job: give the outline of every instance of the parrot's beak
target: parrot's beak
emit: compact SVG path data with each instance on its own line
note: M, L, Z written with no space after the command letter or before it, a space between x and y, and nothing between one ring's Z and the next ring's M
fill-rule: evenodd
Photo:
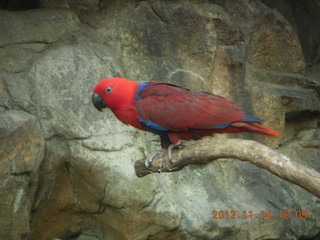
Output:
M93 92L92 99L93 104L97 110L102 111L102 109L107 107L107 106L103 101L103 100L98 94L94 93Z

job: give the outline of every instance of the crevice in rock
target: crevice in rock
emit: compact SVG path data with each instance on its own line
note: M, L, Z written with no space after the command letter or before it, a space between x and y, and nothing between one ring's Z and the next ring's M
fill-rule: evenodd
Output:
M160 21L161 22L166 24L166 22L165 22L163 17L158 13L153 5L150 1L150 0L147 1L147 2L150 6L151 9L154 14Z
M302 237L298 239L300 240L315 240L320 239L320 232L313 237Z
M25 175L26 176L30 176L31 172L32 171L25 171L21 172L10 172L10 175L13 176L20 176Z
M102 198L99 201L99 206L96 213L99 214L104 213L107 206L106 205L104 202L106 197L106 190L108 185L108 181L109 180L105 181L105 184L103 188Z
M308 120L319 117L320 115L320 113L318 112L311 111L307 110L303 111L295 112L287 112L285 115L285 120L287 123L294 122L301 122L305 120Z
M21 0L0 0L0 9L4 10L17 11L28 10L32 9L36 9L40 7L40 4L38 0L27 0L29 1Z

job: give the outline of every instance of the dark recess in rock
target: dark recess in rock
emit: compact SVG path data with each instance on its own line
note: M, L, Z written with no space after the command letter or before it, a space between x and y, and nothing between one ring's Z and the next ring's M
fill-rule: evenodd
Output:
M295 121L293 122L301 121L305 120L319 117L319 112L314 112L306 110L305 111L297 112L290 112L286 113L285 117L286 121Z
M0 0L0 9L5 10L26 10L39 8L40 5L38 0L27 0L29 1L21 0L12 0L14 1L8 0Z

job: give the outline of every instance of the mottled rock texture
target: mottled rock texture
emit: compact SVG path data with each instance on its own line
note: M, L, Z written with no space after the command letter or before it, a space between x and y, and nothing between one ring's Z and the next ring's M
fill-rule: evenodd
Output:
M280 139L241 134L235 136L257 140L289 155L293 160L320 171L320 61L320 1L267 1L231 0L215 1L195 0L191 1L65 0L13 1L1 0L0 5L0 160L0 239L13 240L28 239L127 240L188 239L308 239L320 237L320 200L308 192L247 163L222 159L210 164L186 167L180 172L150 175L140 179L135 176L133 166L135 161L144 157L150 151L159 147L158 139L148 133L140 132L117 121L110 111L99 113L91 104L91 89L99 79L111 76L122 76L138 81L166 81L225 96L245 109L266 120L264 124L281 132ZM212 219L214 210L237 211L236 219ZM307 220L297 219L295 213L305 209L309 214ZM262 218L261 211L271 212L273 218ZM278 211L289 211L290 217L283 218ZM243 211L254 213L251 217L244 218Z
M0 239L19 239L26 238L30 231L29 222L31 218L31 208L35 199L35 195L39 183L38 180L40 174L39 167L43 159L44 153L44 138L38 121L35 116L23 111L13 111L9 110L1 113L0 118L0 184Z

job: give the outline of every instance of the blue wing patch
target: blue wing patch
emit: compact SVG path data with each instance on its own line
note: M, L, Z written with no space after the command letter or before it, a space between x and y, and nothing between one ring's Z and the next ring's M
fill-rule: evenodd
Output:
M264 121L260 119L251 114L246 114L244 118L241 120L238 121L241 122L250 122L257 123L261 123Z
M251 114L246 114L244 118L238 121L238 122L255 123L261 123L264 121L260 119ZM213 126L213 128L225 128L229 126L233 122L229 122L225 124L217 125ZM235 126L233 127L237 127L239 126Z
M149 82L142 82L138 84L138 86L135 96L135 100L141 99L140 93L148 83Z
M142 118L138 116L138 120L144 125L148 128L150 128L154 130L167 131L169 130L165 128L157 124L156 124L149 120L147 121L143 120Z
M225 124L217 125L213 126L213 128L225 128L229 126L231 122L229 122Z

